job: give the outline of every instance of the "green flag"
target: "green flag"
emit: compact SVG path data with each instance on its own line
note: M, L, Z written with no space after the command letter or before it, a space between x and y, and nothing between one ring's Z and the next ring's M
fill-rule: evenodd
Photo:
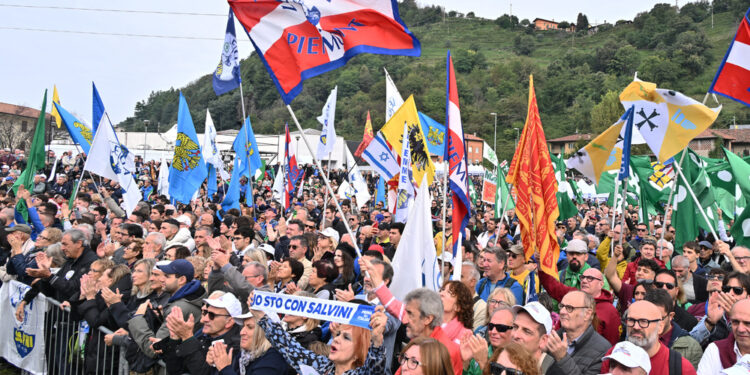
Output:
M505 180L505 175L501 168L498 172L498 193L496 194L495 211L495 218L500 218L504 213L502 211L504 206L506 211L515 208L515 204L512 197L510 193L510 189L508 185Z
M672 224L675 228L675 239L674 244L675 248L681 249L684 243L690 241L695 241L698 235L698 221L696 215L696 206L687 189L687 183L691 183L697 177L698 171L696 171L695 163L692 162L689 157L685 157L681 166L682 172L682 176L678 176L674 194L674 210L672 214ZM675 166L682 158L683 151L674 157Z
M472 206L477 207L479 207L478 202L478 196L474 185L471 178L469 178L469 194Z
M29 190L33 189L33 185L34 177L37 172L45 167L45 128L46 110L47 90L45 90L43 101L27 160L27 165L12 187L14 194L17 193L18 187L22 185ZM19 200L16 206L16 209L23 217L28 223L28 210L24 200Z
M746 197L750 194L750 164L738 156L726 149L724 150L731 168L731 172L735 179L742 195ZM738 245L746 246L750 246L750 209L744 207L738 215L733 226L731 228L730 233Z

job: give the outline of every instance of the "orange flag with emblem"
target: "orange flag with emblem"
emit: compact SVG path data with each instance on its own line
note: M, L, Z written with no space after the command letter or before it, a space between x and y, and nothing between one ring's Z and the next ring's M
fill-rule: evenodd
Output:
M539 115L533 83L533 76L530 76L529 91L529 100L527 118L521 137L510 166L506 181L512 185L516 193L516 206L515 210L521 226L521 237L527 261L538 250L540 259L538 260L541 271L558 278L556 263L559 257L560 250L555 233L555 223L559 215L556 195L558 187L541 122Z
M361 157L362 154L367 147L374 138L373 128L371 123L370 112L367 112L367 117L362 141L356 150L354 154L357 157Z

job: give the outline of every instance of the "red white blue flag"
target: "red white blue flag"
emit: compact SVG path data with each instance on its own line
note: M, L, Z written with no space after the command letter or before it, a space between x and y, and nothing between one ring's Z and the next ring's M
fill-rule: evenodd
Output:
M289 104L301 91L304 80L342 66L351 58L360 53L414 56L419 56L421 52L420 43L399 18L397 0L299 0L289 1L267 0L228 0L237 18L244 27L256 50L267 68L285 103Z
M303 171L298 166L294 149L291 145L291 139L289 131L288 122L285 126L285 166L286 172L284 194L284 205L285 209L290 208L296 185L296 182L302 177Z
M468 173L465 149L464 136L460 114L459 100L452 58L449 51L447 57L446 110L446 133L447 137L445 153L449 166L449 184L453 207L452 212L452 228L453 238L457 239L464 230L470 218L470 206L468 180ZM456 256L460 242L453 240L453 255Z
M719 68L709 91L729 98L744 104L750 106L750 25L748 19L749 9L741 21L735 37L726 54L722 63Z

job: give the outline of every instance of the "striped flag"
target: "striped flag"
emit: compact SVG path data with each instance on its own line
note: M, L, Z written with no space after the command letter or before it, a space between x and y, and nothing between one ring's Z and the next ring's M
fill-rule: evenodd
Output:
M449 174L448 178L452 203L452 232L456 237L463 232L470 218L470 207L468 181L468 171L464 140L464 136L460 114L459 100L452 58L449 51L447 55L446 112L446 132L445 153L449 166ZM453 241L453 254L455 258L459 245L459 241Z
M732 99L750 107L750 25L748 21L749 9L742 19L734 39L730 45L713 81L709 91Z

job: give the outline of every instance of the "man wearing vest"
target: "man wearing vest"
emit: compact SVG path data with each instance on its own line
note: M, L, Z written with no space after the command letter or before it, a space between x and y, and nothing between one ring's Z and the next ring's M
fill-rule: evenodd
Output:
M659 341L659 333L663 330L664 320L655 304L644 300L634 302L628 310L625 322L628 341L645 350L651 360L651 374L667 375L696 375L696 371L690 362L677 352L671 350ZM608 373L610 369L610 360L605 360L602 365L601 373Z
M484 275L477 285L476 292L486 302L491 292L491 291L498 287L502 287L510 289L513 293L518 304L524 302L524 294L522 286L515 281L506 271L507 267L507 253L500 247L488 247L481 252L479 265Z
M709 344L705 351L698 367L698 372L702 375L717 374L721 374L723 369L731 367L737 362L739 358L746 354L750 354L750 299L742 299L735 303L730 312L732 333L726 338Z

